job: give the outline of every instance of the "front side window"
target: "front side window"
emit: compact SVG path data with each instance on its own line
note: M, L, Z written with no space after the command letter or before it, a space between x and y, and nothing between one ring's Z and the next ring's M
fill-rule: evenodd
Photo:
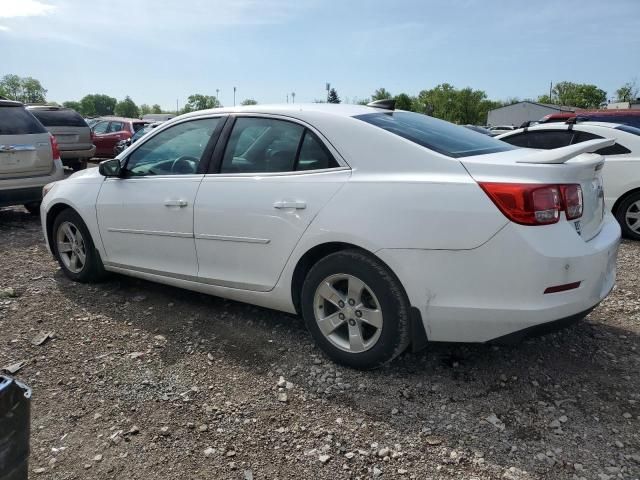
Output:
M175 175L194 174L198 172L198 167L204 152L209 141L220 121L220 118L207 118L179 123L159 133L140 145L128 158L126 165L126 174L130 176Z
M395 111L391 112L370 113L356 116L354 118L378 127L412 142L434 151L453 158L507 151L515 148L501 141L454 124L425 115L411 112Z

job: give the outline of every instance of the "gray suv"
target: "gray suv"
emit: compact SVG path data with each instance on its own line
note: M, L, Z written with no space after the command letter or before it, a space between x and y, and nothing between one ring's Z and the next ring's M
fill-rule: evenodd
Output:
M58 149L56 140L46 129L21 103L0 98L0 207L11 205L23 205L33 214L39 214L39 206L42 199L42 189L44 185L64 178L64 170Z
M72 109L55 106L39 106L28 106L27 108L56 138L63 164L71 168L75 171L86 168L87 160L94 156L96 148L92 143L91 130L82 116Z

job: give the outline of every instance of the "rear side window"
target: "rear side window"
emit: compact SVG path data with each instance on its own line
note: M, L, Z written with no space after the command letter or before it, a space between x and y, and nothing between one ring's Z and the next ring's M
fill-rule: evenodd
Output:
M113 133L121 131L124 129L124 123L120 122L111 122L108 131L107 129L107 133Z
M456 125L421 114L409 112L381 112L355 116L355 118L380 128L429 149L454 158L507 151L515 148L512 146L493 138Z
M109 121L104 121L102 122L95 123L92 129L95 134L102 134L106 133L109 125Z
M16 135L33 134L46 133L47 131L43 125L31 113L21 106L11 106L7 107L0 107L0 135Z
M628 125L620 125L616 127L614 127L618 130L619 130L639 136L640 136L640 128Z
M626 154L631 153L631 151L625 147L616 142L614 145L597 150L595 153L606 156ZM601 139L604 137L588 132L576 132L572 143L575 144L590 140L597 139Z
M30 111L44 126L59 127L89 127L83 117L73 110L48 110L34 109Z
M297 161L296 170L312 170L334 168L340 166L313 132L306 130Z

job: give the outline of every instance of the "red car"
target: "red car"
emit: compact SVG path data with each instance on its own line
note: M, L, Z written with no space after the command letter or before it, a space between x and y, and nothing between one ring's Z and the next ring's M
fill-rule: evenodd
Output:
M628 109L630 110L583 110L576 112L560 112L547 115L540 119L539 123L565 122L569 119L576 117L582 121L592 121L611 122L625 124L640 128L640 110Z
M92 141L96 148L95 157L112 158L115 146L119 141L128 139L136 132L150 122L137 119L118 117L109 117L107 118L102 118L91 127L92 137Z

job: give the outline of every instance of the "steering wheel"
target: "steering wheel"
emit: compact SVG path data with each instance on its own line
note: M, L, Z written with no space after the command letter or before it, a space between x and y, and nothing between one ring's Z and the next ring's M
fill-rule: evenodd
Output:
M199 159L191 156L186 155L178 158L172 162L170 170L173 173L185 174L189 174L196 173L198 163Z

